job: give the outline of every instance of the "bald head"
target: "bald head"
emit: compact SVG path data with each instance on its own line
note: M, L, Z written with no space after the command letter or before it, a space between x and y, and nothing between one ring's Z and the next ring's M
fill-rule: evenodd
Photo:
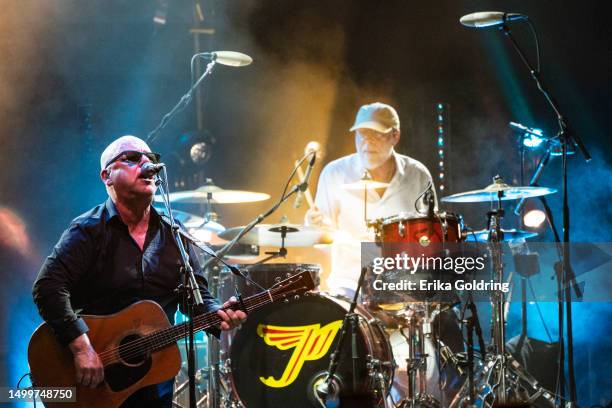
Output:
M127 135L118 138L108 145L102 153L100 159L101 170L104 170L106 163L124 151L130 150L151 152L150 149L146 142L135 136Z

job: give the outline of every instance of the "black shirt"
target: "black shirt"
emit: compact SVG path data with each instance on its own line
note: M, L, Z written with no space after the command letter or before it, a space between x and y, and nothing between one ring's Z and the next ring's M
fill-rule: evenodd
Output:
M168 218L160 215L152 208L143 250L137 245L119 215L110 197L106 202L97 206L73 220L43 265L33 287L33 297L43 319L51 325L62 343L66 344L88 330L84 321L74 313L104 315L114 313L137 301L146 299L155 301L161 305L172 324L180 297L175 290L184 279L180 271L180 255L172 236ZM197 275L206 311L218 309L219 305L207 290L200 266L191 246L187 246L194 271Z

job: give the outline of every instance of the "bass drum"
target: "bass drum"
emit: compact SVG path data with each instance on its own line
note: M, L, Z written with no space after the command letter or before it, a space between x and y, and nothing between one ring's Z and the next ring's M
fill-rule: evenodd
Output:
M324 378L329 365L330 357L340 336L340 327L349 306L347 302L322 294L308 294L288 302L270 304L250 314L247 320L230 338L230 350L231 384L238 399L245 407L281 407L290 404L292 408L308 408L321 406L316 397L315 388ZM357 329L356 343L358 359L352 360L350 329L347 335L335 377L341 385L340 401L348 406L375 406L382 403L381 393L386 396L393 381L393 357L391 348L382 327L358 306L359 323ZM377 389L374 383L374 377L369 367L372 361L379 362L383 380ZM359 401L358 405L350 405L352 401Z

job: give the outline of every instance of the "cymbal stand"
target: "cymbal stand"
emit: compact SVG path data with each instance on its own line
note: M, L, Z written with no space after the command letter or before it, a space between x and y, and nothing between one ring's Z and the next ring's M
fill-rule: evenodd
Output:
M215 212L213 202L213 193L208 190L206 200L204 206L205 210L203 219L205 220L203 226L210 222L217 222L219 219L218 214ZM209 184L212 185L213 183L211 178L207 178L205 184L205 185Z
M284 225L280 227L281 239L281 246L278 251L264 252L268 256L253 264L253 266L257 265L262 264L270 260L281 257L286 258L288 251L285 245L285 240L288 232L293 232L298 230L292 229Z
M496 365L498 371L497 376L499 383L492 387L492 391L496 388L500 388L496 395L496 400L500 403L505 403L507 395L506 378L506 371L505 330L505 319L504 308L505 304L504 293L501 291L492 291L491 297L492 307L492 328L493 350L493 358L497 358L500 363ZM493 281L503 283L503 252L502 247L503 237L503 233L501 229L501 222L504 216L501 200L503 196L503 192L498 192L497 208L488 213L489 219L489 241L492 254L493 268Z

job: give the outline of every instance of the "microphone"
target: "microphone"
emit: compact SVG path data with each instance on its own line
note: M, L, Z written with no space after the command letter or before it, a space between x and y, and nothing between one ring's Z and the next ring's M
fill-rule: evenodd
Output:
M504 24L509 21L528 19L528 16L517 13L510 13L491 11L486 11L484 12L477 12L466 15L460 18L460 23L467 27L482 28L498 26Z
M319 142L315 141L309 141L304 150L304 154L309 154L313 152L319 153L321 150L321 146Z
M542 132L535 129L531 128L516 122L509 122L509 127L517 131L527 134L535 136L540 139L544 141L551 142L558 144L560 143L556 138L552 138L545 136Z
M430 183L430 185L426 193L425 198L426 202L428 206L428 219L433 220L435 216L435 203L433 189L433 184Z
M253 61L251 57L245 54L237 52L231 51L216 51L212 52L207 52L196 54L205 59L224 65L238 67L250 65Z
M150 162L146 162L148 163L143 164L141 168L140 175L141 178L148 178L153 176L157 174L165 167L165 163L159 163L155 164Z
M299 208L303 200L304 191L308 188L308 181L311 175L314 165L316 158L317 151L312 151L312 157L309 163L305 174L299 185L294 204L294 208Z

